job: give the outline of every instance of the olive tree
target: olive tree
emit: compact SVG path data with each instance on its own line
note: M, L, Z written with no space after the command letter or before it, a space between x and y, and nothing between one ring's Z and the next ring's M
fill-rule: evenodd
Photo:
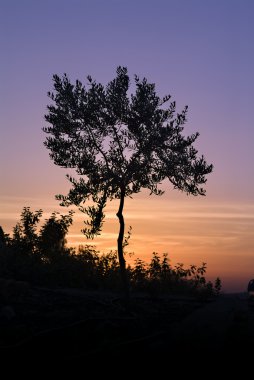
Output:
M177 189L192 195L206 195L202 186L206 181L206 175L212 171L212 165L208 165L203 156L197 157L198 152L193 145L199 134L184 136L183 132L188 106L177 114L175 101L171 101L170 95L161 98L157 95L154 84L148 82L146 78L141 79L134 75L135 92L130 94L130 81L127 68L119 66L116 71L116 77L105 86L88 76L86 86L77 80L73 85L66 74L61 78L57 75L53 75L54 91L47 93L52 102L44 119L51 125L42 129L47 135L45 145L50 151L50 157L57 166L74 169L78 177L67 175L72 186L67 196L61 195L56 196L63 206L75 205L89 217L83 231L87 236L92 238L101 232L104 216L104 208L108 200L119 199L119 208L116 214L119 220L120 226L117 244L119 263L125 291L128 298L128 282L123 247L125 225L123 213L125 198L139 192L143 189L149 189L150 194L162 195L163 191L158 187L165 178Z

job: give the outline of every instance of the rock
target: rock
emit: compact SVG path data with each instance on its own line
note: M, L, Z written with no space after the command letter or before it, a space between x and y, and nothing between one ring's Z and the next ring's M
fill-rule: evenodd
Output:
M0 317L2 318L9 321L10 320L11 320L16 317L16 313L15 312L11 306L4 306L1 308Z
M10 279L0 279L0 296L2 300L5 304L8 300L13 299L18 299L24 295L28 292L30 287L28 282L22 281L18 281Z

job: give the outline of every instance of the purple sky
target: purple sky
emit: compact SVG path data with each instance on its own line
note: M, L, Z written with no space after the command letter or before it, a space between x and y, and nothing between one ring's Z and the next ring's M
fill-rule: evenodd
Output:
M206 203L218 213L236 207L246 220L241 228L251 229L254 223L253 211L254 199L254 131L252 118L254 79L253 71L254 65L254 1L242 0L153 0L90 0L45 0L41 1L23 0L0 0L0 49L1 53L0 120L1 133L0 138L0 223L6 230L15 223L14 215L19 214L23 206L35 204L37 209L49 202L54 203L54 195L68 190L69 186L64 176L65 171L54 166L49 159L47 150L43 145L44 136L41 129L45 124L43 117L49 100L46 95L52 88L52 75L67 73L72 80L79 79L84 82L88 74L104 83L112 79L118 65L127 66L130 75L146 76L151 82L155 82L160 95L171 94L180 111L187 103L189 111L186 133L201 132L196 146L215 167L214 172L208 179ZM254 270L254 249L252 236L242 235L243 248L248 240L248 257ZM172 193L170 197L180 204L182 198ZM220 230L225 228L225 237L230 228L222 224ZM239 252L239 260L244 260L244 252ZM237 215L234 220L236 225L238 221ZM195 201L195 208L200 203Z

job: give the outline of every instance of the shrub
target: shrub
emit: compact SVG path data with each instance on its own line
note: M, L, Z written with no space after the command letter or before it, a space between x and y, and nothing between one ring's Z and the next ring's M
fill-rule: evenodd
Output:
M64 216L54 213L48 218L37 233L38 224L42 215L42 210L32 212L29 207L25 207L21 214L21 219L14 228L12 237L4 233L0 226L0 277L26 281L38 285L50 286L79 287L91 289L102 289L121 290L122 284L120 277L120 270L116 250L101 254L91 245L80 246L77 251L66 246L66 235L71 224L73 211ZM155 296L164 293L170 293L195 294L204 297L208 297L219 294L221 289L221 280L217 278L214 285L210 282L206 282L205 276L206 270L206 263L202 263L200 267L193 265L186 269L181 262L171 267L167 253L163 253L162 258L157 252L153 252L150 264L138 258L134 261L134 265L128 265L127 272L133 291L143 291ZM128 246L129 234L125 241L125 246Z

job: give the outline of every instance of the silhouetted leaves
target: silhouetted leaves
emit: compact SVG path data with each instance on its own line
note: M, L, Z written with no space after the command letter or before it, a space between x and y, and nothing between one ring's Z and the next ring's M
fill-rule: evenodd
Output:
M120 276L120 267L117 257L117 251L111 251L107 253L101 254L90 245L82 246L77 249L67 247L66 235L72 222L73 211L65 215L54 213L38 228L39 221L42 216L42 210L32 212L29 207L25 207L21 214L21 219L14 229L13 237L6 235L0 226L0 277L26 281L37 285L50 286L79 287L91 289L108 289L119 291L123 288ZM204 262L200 267L193 265L186 269L182 263L172 267L167 254L160 255L154 251L150 263L146 263L139 258L135 259L133 264L127 267L127 274L133 291L138 290L154 296L158 296L163 293L171 293L203 294L207 296L218 295L221 289L221 280L217 278L214 285L205 279L206 267ZM131 235L131 226L124 242L125 248Z
M134 193L138 193L143 188L149 189L151 194L162 195L162 191L158 187L164 179L168 179L175 188L193 195L205 195L205 190L200 186L206 183L206 175L212 171L212 165L208 165L203 157L197 158L197 151L192 145L198 137L198 133L186 137L182 134L188 107L186 106L181 113L176 113L176 101L170 101L171 95L166 95L162 99L157 95L154 83L148 83L146 78L134 77L136 91L129 96L130 83L127 68L119 66L116 71L116 77L105 86L88 76L88 86L83 85L78 79L73 85L65 73L61 79L58 75L53 75L54 87L54 92L49 92L48 96L53 102L48 108L48 112L44 119L51 125L43 129L48 135L45 142L46 147L50 150L50 156L56 164L66 168L74 168L81 179L68 178L72 184L72 188L67 196L57 195L62 205L67 206L74 204L89 216L89 220L85 222L87 226L83 231L89 238L101 232L104 215L103 210L108 200L121 197L121 189L124 189L124 196L130 196ZM82 205L89 200L98 205L85 207Z
M197 151L192 145L198 137L198 133L186 137L182 134L188 107L186 106L181 113L176 113L176 103L170 102L170 94L161 98L157 95L154 83L149 83L145 77L141 81L138 76L134 77L136 91L129 96L130 81L126 67L118 66L116 72L116 77L105 86L88 76L88 87L77 80L73 85L65 73L61 79L58 75L53 75L54 91L47 94L54 104L49 105L45 119L51 126L42 129L48 136L44 144L50 151L50 156L56 165L74 169L81 178L79 180L67 176L73 187L67 196L57 195L63 206L75 205L90 218L85 221L86 227L82 231L89 239L100 234L105 216L103 212L108 200L116 198L120 200L119 209L117 213L120 225L117 246L120 268L125 291L126 305L129 298L129 287L123 250L125 225L123 215L124 199L144 188L149 189L151 194L162 195L163 191L158 187L166 178L178 189L192 195L205 195L205 190L200 186L206 183L206 175L211 173L213 166L207 164L203 157L197 158Z

